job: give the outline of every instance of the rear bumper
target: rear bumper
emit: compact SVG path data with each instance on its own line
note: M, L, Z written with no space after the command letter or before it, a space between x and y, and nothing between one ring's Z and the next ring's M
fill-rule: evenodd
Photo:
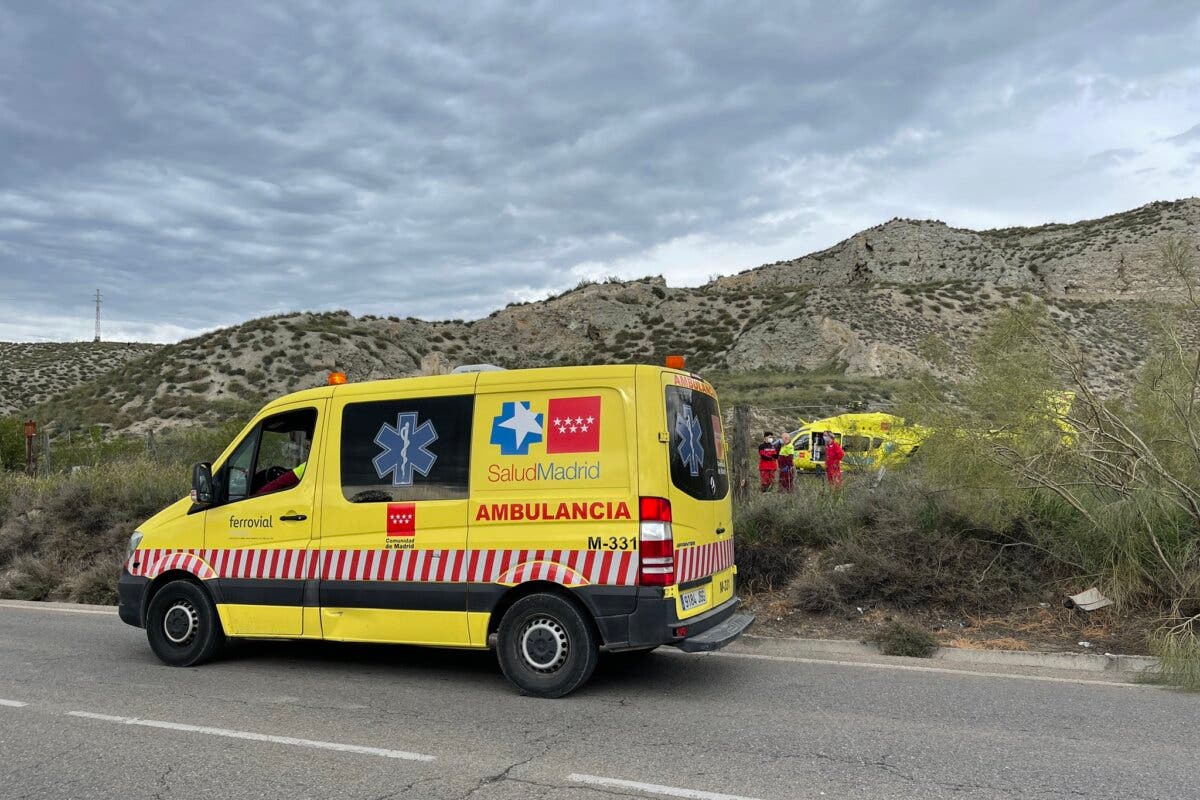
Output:
M743 633L750 628L756 618L752 614L730 614L725 620L701 633L693 636L689 636L674 645L684 652L706 652L721 649L735 640Z
M677 617L675 599L663 597L661 590L640 588L636 612L619 618L598 618L606 650L617 651L664 645L675 646L686 652L710 651L722 648L734 640L753 624L753 615L735 613L742 602L736 597L705 613L683 620Z
M144 627L144 615L146 593L150 583L148 578L132 575L124 568L117 584L118 604L119 617L126 623L135 627Z

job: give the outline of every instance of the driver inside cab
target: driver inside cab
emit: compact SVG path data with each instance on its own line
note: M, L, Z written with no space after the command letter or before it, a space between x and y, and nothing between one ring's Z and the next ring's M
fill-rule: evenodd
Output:
M268 494L286 489L298 484L302 478L306 467L306 461L303 461L295 467L282 473L255 491L253 496L259 496Z
M305 473L315 426L315 413L301 411L281 415L277 418L265 422L258 441L251 443L250 449L257 452L256 457L246 459L248 468L254 471L249 477L248 496L259 497L286 490L299 484Z

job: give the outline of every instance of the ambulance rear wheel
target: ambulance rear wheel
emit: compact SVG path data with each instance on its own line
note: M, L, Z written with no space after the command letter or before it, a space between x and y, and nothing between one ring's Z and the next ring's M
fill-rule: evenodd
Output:
M504 616L498 629L498 659L505 676L525 694L547 698L562 697L577 689L592 675L598 661L598 644L590 622L574 604L556 595L543 593L531 595L516 601Z
M146 627L150 648L165 663L172 666L193 666L210 659L219 651L226 639L214 604L206 591L195 583L187 580L175 580L165 585L152 597L147 612Z

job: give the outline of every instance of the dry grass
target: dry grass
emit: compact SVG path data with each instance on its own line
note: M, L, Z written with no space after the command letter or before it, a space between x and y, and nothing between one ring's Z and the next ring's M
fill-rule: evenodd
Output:
M57 475L35 478L0 471L0 597L36 600L63 600L94 603L115 603L115 587L126 543L137 524L185 494L188 477L186 466L145 457L112 463L71 476Z
M832 495L818 481L800 480L795 494L756 496L735 509L739 581L749 591L786 590L795 607L810 613L828 613L859 608L882 607L904 610L930 608L953 609L982 615L988 608L1010 608L1031 598L1043 584L1057 577L1052 564L1042 561L1033 549L1016 546L1015 531L984 530L967 522L942 496L924 485L919 471L910 469L906 474L890 472L877 487L869 477L850 478L844 491Z
M1033 649L1032 645L1026 641L1011 637L1000 637L992 639L979 640L959 636L942 640L943 645L963 649L984 650L1029 651Z

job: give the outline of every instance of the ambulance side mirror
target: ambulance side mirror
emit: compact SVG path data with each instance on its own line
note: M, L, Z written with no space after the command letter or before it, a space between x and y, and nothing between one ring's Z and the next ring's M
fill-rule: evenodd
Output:
M213 502L211 463L204 462L193 465L191 499L195 504L207 506Z

